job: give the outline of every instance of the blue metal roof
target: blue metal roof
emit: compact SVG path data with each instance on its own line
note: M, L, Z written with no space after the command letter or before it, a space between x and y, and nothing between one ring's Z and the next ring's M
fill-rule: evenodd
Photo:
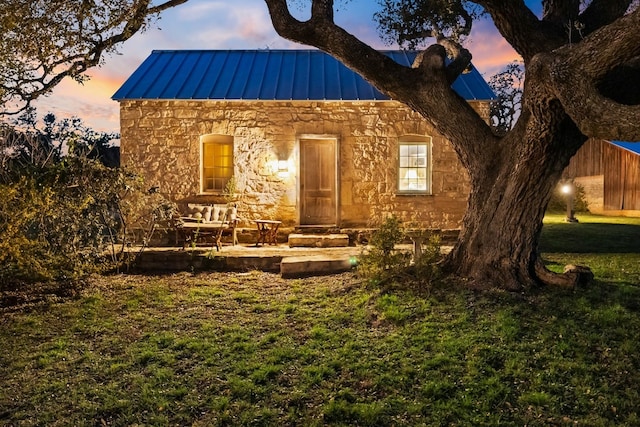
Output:
M640 142L636 142L614 141L610 141L611 143L612 144L619 147L630 151L636 154L640 155Z
M113 96L114 100L136 99L189 100L389 100L387 96L381 93L360 76L329 55L319 50L154 50L150 55L133 73ZM452 86L457 93L468 100L487 100L496 98L493 92L474 66L471 72L461 75ZM418 52L409 51L385 51L384 53L402 65L411 66Z

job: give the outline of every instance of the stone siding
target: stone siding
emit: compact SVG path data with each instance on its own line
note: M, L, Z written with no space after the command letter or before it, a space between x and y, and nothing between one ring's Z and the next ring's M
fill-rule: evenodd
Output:
M397 102L285 101L125 101L121 101L121 163L143 174L148 186L159 186L161 192L182 206L189 202L205 203L221 201L220 195L200 193L200 136L208 134L232 135L234 139L234 174L240 194L238 199L239 211L244 226L251 226L250 220L260 217L278 219L289 226L298 224L298 138L310 135L336 137L339 150L339 227L375 226L388 215L395 214L403 221L416 226L447 229L459 226L466 207L469 188L468 176L461 166L451 145L415 112ZM432 195L397 195L398 138L406 135L422 135L432 137ZM290 165L288 173L277 173L272 164L286 158ZM487 103L471 103L483 116L488 119Z
M596 175L594 176L587 176L574 178L574 182L583 188L585 197L589 211L595 214L603 214L604 210L604 175Z

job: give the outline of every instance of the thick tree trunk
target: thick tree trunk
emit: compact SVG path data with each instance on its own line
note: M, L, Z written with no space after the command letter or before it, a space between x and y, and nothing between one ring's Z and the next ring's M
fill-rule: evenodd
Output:
M552 273L545 269L539 257L538 244L545 210L552 193L566 165L585 139L561 110L551 105L545 108L545 126L533 119L528 120L529 129L514 129L504 144L502 152L493 162L493 168L471 172L471 192L459 239L445 262L445 269L468 281L469 286L479 288L495 287L512 290L520 290L543 284L571 286L579 279L573 275L560 275ZM497 155L488 151L487 156ZM489 160L478 164L488 164Z
M490 183L490 177L472 183L472 191L460 236L446 263L447 270L463 278L470 280L469 286L482 288L493 287L517 290L539 284L539 279L536 270L538 259L537 249L544 213L548 198L539 196L548 193L557 181L557 174L549 174L531 162L519 162L504 166ZM536 176L536 179L518 179L522 174Z

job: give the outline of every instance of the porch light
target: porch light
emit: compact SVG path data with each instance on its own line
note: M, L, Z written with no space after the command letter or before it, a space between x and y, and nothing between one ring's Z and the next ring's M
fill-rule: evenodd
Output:
M278 173L287 173L288 171L288 161L286 160L279 160L277 166Z

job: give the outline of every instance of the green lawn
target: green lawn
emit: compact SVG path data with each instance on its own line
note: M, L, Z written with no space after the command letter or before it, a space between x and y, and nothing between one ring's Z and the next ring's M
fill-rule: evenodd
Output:
M445 283L431 289L410 290L398 285L385 293L366 285L353 274L288 281L270 273L212 273L192 275L92 277L73 299L56 297L0 312L0 425L242 425L305 426L321 425L536 426L561 425L608 426L640 426L640 288L639 221L579 216L580 224L568 224L550 216L543 230L542 247L550 268L561 269L566 262L592 265L598 279L589 287L574 290L546 289L523 295L498 291L477 293L449 288Z
M541 250L544 259L548 261L548 267L555 271L561 271L566 263L580 264L590 266L600 283L636 285L640 287L640 218L610 217L585 214L577 214L580 223L568 223L563 221L565 215L548 215L545 219L541 239Z

